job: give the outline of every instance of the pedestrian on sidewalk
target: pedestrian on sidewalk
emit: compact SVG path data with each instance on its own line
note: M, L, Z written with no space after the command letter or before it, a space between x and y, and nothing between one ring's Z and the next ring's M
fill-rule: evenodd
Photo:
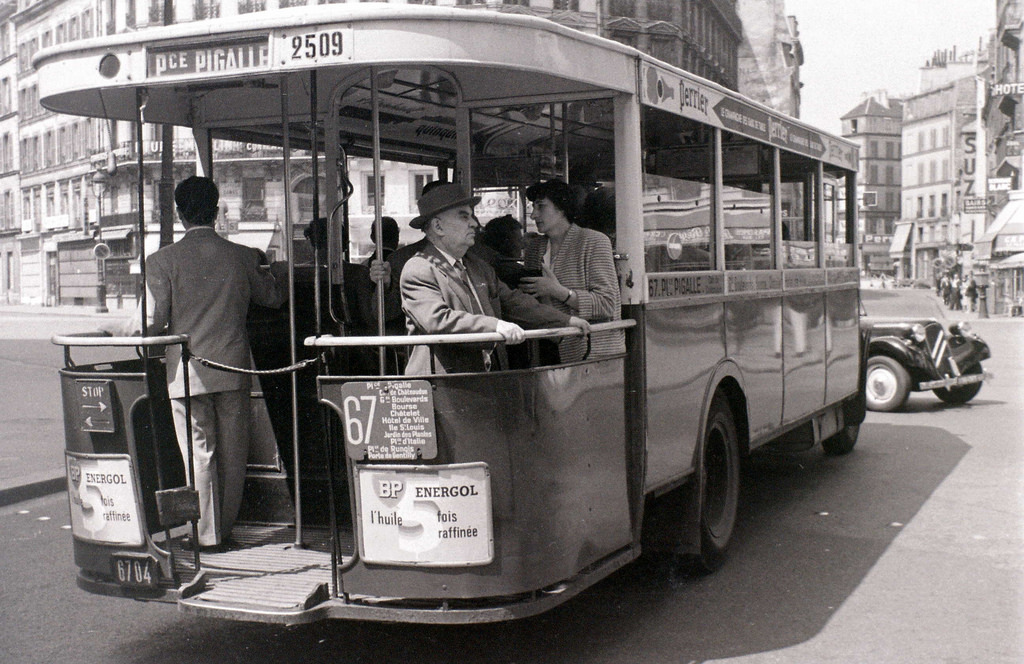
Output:
M965 293L970 303L970 312L976 312L977 308L978 293L977 284L972 272L969 276L969 281Z

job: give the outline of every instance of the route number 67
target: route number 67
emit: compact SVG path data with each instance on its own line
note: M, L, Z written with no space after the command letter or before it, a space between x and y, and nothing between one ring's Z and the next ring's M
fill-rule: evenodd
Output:
M342 402L344 417L344 423L346 438L352 446L363 446L369 442L373 428L374 416L378 400L377 395L348 395L344 397Z

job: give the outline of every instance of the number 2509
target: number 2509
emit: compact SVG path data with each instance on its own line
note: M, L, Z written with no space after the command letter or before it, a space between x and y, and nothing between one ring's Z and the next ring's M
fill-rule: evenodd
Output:
M311 33L291 37L292 59L312 59L320 57L338 56L343 54L343 36L341 31L333 31L329 32Z

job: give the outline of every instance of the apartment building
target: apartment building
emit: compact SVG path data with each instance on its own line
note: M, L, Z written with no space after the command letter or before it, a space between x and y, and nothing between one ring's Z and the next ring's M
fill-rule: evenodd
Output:
M971 231L963 215L963 199L975 196L977 149L977 57L974 51L957 55L954 50L935 53L921 72L921 91L905 100L902 131L902 198L901 215L890 251L897 263L897 278L932 283L940 274L963 262L964 239Z
M890 250L901 208L901 177L903 100L889 97L887 91L878 91L866 96L864 100L841 118L843 136L860 145L858 206L861 270L868 273L895 276L896 272Z
M20 250L18 236L21 231L21 221L18 209L20 189L18 154L18 139L19 135L17 102L18 64L16 56L14 27L11 19L17 8L13 2L0 4L0 303L10 303L18 300L20 289Z

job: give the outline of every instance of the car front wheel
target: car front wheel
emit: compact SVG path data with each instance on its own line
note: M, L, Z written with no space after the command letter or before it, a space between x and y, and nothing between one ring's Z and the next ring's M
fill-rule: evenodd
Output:
M975 397L982 387L982 382L975 383L947 388L939 388L933 390L934 394L945 403L956 405L960 405L966 403ZM977 375L982 373L982 368L980 364L973 364L964 371L962 375Z
M867 408L874 411L889 412L896 410L902 407L906 401L910 391L910 376L904 367L895 360L886 356L873 356L868 359L866 385Z

